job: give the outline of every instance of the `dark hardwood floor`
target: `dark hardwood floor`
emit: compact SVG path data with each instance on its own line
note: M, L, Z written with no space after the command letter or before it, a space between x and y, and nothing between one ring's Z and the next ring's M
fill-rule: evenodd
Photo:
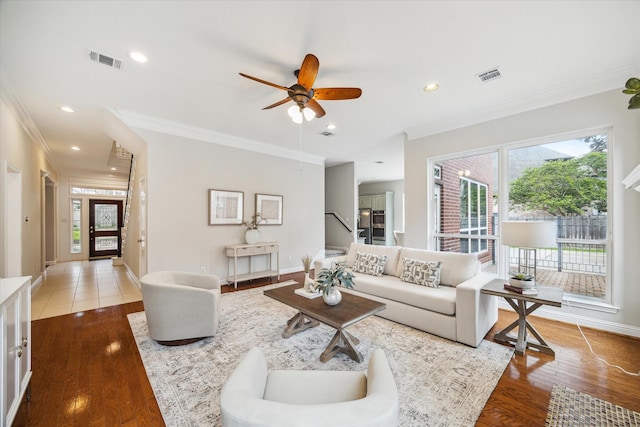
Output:
M32 325L32 362L31 401L22 403L13 426L162 426L164 423L149 383L128 323L127 314L143 310L142 301L34 321ZM543 426L553 384L561 384L628 408L640 412L640 378L629 376L596 360L590 353L575 325L556 322L533 317L531 321L556 352L555 357L528 351L525 356L513 356L478 420L478 426ZM612 363L636 372L640 369L640 339L583 328L597 353ZM493 334L515 320L515 314L501 310L498 323L485 338L492 339ZM302 280L303 273L282 275L281 280ZM261 286L267 282L255 281L241 288ZM230 287L224 286L224 292L233 291Z

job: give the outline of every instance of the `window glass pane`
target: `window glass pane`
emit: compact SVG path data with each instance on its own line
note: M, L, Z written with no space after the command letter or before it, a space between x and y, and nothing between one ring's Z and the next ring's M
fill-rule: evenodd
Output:
M81 209L82 203L80 199L71 199L71 254L81 253L82 249L81 244L82 231L81 214Z
M115 250L119 249L118 248L118 240L117 236L109 236L105 237L95 237L95 251Z
M536 266L536 280L540 285L561 287L568 293L603 298L607 296L607 249L608 245L607 222L608 211L607 134L600 134L576 139L509 150L509 220L543 220L556 222L556 247L537 249ZM510 271L517 265L518 247L510 249Z
M468 228L468 221L469 215L468 206L469 202L468 187L468 181L464 180L460 180L460 229L464 229Z
M486 201L487 193L487 187L483 185L484 186L480 186L479 193L479 203L480 225L482 227L487 227L487 218L488 214L487 209L487 199Z
M95 219L94 217L96 231L117 231L117 205L109 204L96 204L95 207Z
M470 202L469 206L470 210L469 214L470 220L470 228L478 228L478 183L469 183L470 191Z
M127 195L126 190L116 189L94 188L79 187L73 186L71 189L71 194L90 195L115 196L126 197Z

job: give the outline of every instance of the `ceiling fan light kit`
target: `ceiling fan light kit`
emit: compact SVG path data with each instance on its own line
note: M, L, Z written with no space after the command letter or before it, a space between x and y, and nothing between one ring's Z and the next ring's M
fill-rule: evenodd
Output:
M311 120L315 117L323 117L326 113L316 100L340 100L355 99L360 97L362 92L360 88L319 88L315 89L312 87L316 79L319 67L319 63L318 58L311 54L307 54L299 70L294 71L294 75L298 78L297 83L289 87L278 85L246 74L238 73L244 77L287 92L288 97L282 100L263 108L264 110L273 108L291 101L295 102L296 105L289 108L288 113L294 122L300 124L303 120L303 116L307 121Z

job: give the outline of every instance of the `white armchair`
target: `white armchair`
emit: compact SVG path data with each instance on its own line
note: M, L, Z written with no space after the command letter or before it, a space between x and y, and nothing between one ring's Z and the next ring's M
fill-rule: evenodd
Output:
M214 275L172 271L158 271L143 276L141 280L141 287L144 305L150 336L159 343L165 345L179 345L191 343L207 337L213 336L217 331L219 319L219 308L221 297L219 277Z
M222 388L220 399L222 426L227 427L247 426L256 427L276 426L280 427L297 426L311 427L316 426L397 426L399 405L397 387L384 352L380 349L375 350L370 359L367 372L356 371L279 370L269 371L262 350L254 346L236 368Z

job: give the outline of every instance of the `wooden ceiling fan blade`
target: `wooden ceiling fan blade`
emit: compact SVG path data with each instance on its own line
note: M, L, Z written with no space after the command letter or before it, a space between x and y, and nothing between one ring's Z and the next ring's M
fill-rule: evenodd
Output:
M312 54L307 54L302 64L298 74L298 84L304 87L308 91L310 91L315 81L318 72L319 66L319 60Z
M319 88L314 90L314 94L313 98L321 100L338 100L355 99L360 97L363 91L359 88Z
M289 91L290 89L286 87L269 82L249 75L243 73L239 73L240 75L244 77L264 84L272 87L286 91Z
M309 108L314 111L316 118L318 118L322 117L326 114L324 109L322 108L318 102L313 99L310 99L305 106L305 108Z
M270 109L279 106L293 100L289 97L288 97L284 99L268 106L264 107L263 110Z

